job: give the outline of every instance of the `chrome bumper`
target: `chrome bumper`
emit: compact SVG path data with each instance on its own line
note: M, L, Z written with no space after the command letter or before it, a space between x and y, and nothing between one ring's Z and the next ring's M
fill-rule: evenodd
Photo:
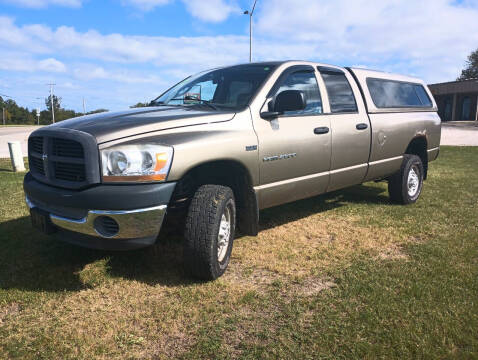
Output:
M167 205L161 205L159 206L140 209L115 211L101 210L89 210L86 217L79 219L73 219L67 218L50 213L50 218L53 224L60 228L81 234L109 239L127 240L132 239L152 239L158 236L167 209ZM114 219L118 225L118 232L112 236L108 236L100 233L95 226L95 219L104 216ZM26 203L30 209L37 206L26 196Z

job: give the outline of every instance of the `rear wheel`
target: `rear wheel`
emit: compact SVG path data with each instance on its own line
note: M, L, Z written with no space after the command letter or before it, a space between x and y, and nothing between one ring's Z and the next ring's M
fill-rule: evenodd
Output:
M184 254L184 265L187 272L194 277L206 280L213 280L221 276L225 271L229 263L232 250L234 237L236 216L236 210L234 196L232 190L228 187L217 185L203 185L196 192L191 201L186 219Z
M421 193L423 185L423 179L424 173L423 164L419 156L415 155L405 154L400 171L390 177L388 184L389 195L392 201L404 204L416 203Z

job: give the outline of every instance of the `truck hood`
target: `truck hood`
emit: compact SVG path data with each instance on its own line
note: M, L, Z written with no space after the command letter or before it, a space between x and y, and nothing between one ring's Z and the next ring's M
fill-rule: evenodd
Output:
M49 129L64 128L76 130L88 133L94 136L99 144L118 139L135 135L178 127L197 125L218 122L222 122L230 120L234 117L235 113L230 111L205 111L196 107L162 106L160 107L154 107L138 108L120 112L108 112L83 116L59 122L55 124L48 126Z

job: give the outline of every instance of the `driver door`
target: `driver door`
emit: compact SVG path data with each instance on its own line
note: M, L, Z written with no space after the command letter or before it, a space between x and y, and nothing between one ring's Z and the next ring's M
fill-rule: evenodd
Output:
M287 111L272 120L266 120L257 116L254 120L254 126L259 140L260 184L257 188L260 208L264 208L316 195L325 192L329 182L329 176L331 153L331 142L330 117L322 115L324 111L315 68L307 65L296 65L285 69L267 96L267 100L261 112L270 110L277 95L286 90L300 90L305 95L306 105L305 109L296 111Z

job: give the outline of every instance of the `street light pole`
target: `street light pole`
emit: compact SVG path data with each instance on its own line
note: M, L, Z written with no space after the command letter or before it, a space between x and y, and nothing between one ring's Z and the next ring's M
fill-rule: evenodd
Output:
M251 11L248 10L244 11L245 16L246 15L249 15L249 20L250 24L249 28L250 32L249 41L250 48L249 55L249 62L252 62L252 19L254 11L256 6L257 0L255 0Z

